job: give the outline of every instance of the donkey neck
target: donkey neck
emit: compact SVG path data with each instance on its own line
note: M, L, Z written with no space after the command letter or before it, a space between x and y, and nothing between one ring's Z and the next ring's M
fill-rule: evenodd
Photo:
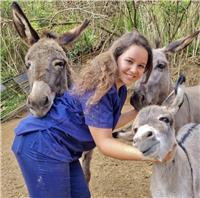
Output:
M162 191L169 192L178 192L182 193L183 189L187 189L187 193L188 191L191 196L192 194L192 188L190 189L188 188L192 186L192 179L190 167L187 157L185 153L182 148L178 145L177 144L177 149L174 157L173 160L167 162L163 164L155 164L153 168L153 173L151 179L151 188L153 191L160 188L161 189L165 189Z
M159 98L158 102L156 104L160 105L163 104L163 103L166 99L172 92L174 89L174 84L172 80L170 78L169 81L168 85L164 90L160 91Z

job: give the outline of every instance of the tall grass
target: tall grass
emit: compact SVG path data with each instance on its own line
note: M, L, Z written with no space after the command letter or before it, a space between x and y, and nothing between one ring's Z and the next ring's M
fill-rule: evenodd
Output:
M97 49L102 51L109 47L113 40L124 32L132 30L134 28L143 33L151 42L154 46L154 40L159 38L162 42L162 45L165 45L171 41L185 36L196 30L200 25L199 12L200 14L200 3L197 1L162 1L154 1L150 2L144 1L68 1L19 1L19 3L28 17L33 27L40 32L46 29L59 33L66 31L74 27L86 18L89 18L91 22L90 26L79 40L70 51L69 55L74 60L81 54L87 54ZM27 47L21 40L14 29L12 24L10 4L11 6L11 1L1 1L1 18L1 48L0 52L1 56L1 65L2 81L25 70L24 61L24 56L27 50ZM199 54L199 38L196 42L194 41L187 49L185 56L195 56Z

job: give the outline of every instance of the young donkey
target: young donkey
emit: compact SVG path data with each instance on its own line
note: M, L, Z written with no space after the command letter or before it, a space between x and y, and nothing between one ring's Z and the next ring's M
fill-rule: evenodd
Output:
M30 93L27 100L27 105L33 115L40 117L42 117L46 115L50 109L53 103L53 101L56 95L62 95L71 85L73 81L71 74L71 69L69 65L68 60L62 46L65 46L75 40L88 25L90 21L85 20L80 26L60 36L56 36L54 33L47 32L40 38L37 32L33 29L24 13L15 1L12 5L13 22L16 29L20 36L30 47L26 55L25 60L27 68L27 72L30 86ZM89 181L90 176L88 160L91 156L91 152L87 152L83 154L83 170L86 176L87 181Z
M154 164L150 187L152 195L155 198L165 197L176 198L180 197L181 198L200 198L200 160L199 156L200 150L199 144L200 136L200 124L192 123L186 124L178 131L177 136L175 135L174 122L174 117L183 101L184 95L183 90L179 87L178 92L173 102L169 104L167 100L164 106L151 105L144 108L139 112L133 124L132 129L135 134L133 141L135 146L146 156L148 156L157 160L161 160L174 148L171 160L161 164Z
M12 7L13 20L15 28L20 36L30 47L26 55L25 60L30 87L30 92L27 101L27 105L31 113L36 116L41 117L47 114L53 103L53 101L56 95L61 95L71 86L72 82L71 73L71 69L68 62L68 59L62 47L67 45L76 39L81 33L88 25L90 21L85 20L80 26L62 35L58 36L50 32L44 33L43 37L40 38L37 32L33 29L24 13L16 2L13 2Z
M143 81L145 78L145 73L142 78L136 82L133 91L130 102L138 111L143 107L152 104L161 104L174 88L174 85L171 79L169 71L169 63L166 56L172 53L175 53L183 49L189 44L193 41L193 39L197 37L200 31L198 30L192 34L181 39L172 42L166 46L162 48L153 49L153 68L150 76L148 82L144 85ZM200 123L200 109L199 105L200 91L200 86L187 87L184 97L184 102L180 110L175 116L175 127L176 131L185 124L191 122L195 122ZM131 131L130 132L131 127L129 127L120 131L114 133L115 137L120 137L124 139L131 140L133 135Z

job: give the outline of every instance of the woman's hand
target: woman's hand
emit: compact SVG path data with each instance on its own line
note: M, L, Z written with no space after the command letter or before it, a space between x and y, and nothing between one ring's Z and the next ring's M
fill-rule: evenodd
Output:
M112 137L112 129L98 128L89 126L90 131L95 142L100 151L104 154L111 157L122 160L134 160L145 161L149 161L149 159L144 156L139 150L131 145L126 144L121 142L117 140Z
M164 158L165 159L159 160L157 160L153 158L146 156L142 156L144 157L140 160L146 161L150 161L151 162L160 164L165 163L168 161L171 161L174 157L176 150L176 146L178 145L174 144L172 148L166 155Z
M160 161L156 161L156 163L164 163L168 161L171 161L173 158L175 154L176 150L176 148L177 144L174 144L172 148L166 155L164 159Z

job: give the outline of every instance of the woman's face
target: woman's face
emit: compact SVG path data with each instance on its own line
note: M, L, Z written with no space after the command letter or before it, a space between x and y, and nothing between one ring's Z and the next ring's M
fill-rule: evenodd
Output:
M125 84L126 85L130 85L141 77L145 70L146 65L148 60L148 54L147 50L143 47L142 46L132 45L121 55L118 57L117 61L119 73L119 76L116 83L117 83L117 87L119 87Z

